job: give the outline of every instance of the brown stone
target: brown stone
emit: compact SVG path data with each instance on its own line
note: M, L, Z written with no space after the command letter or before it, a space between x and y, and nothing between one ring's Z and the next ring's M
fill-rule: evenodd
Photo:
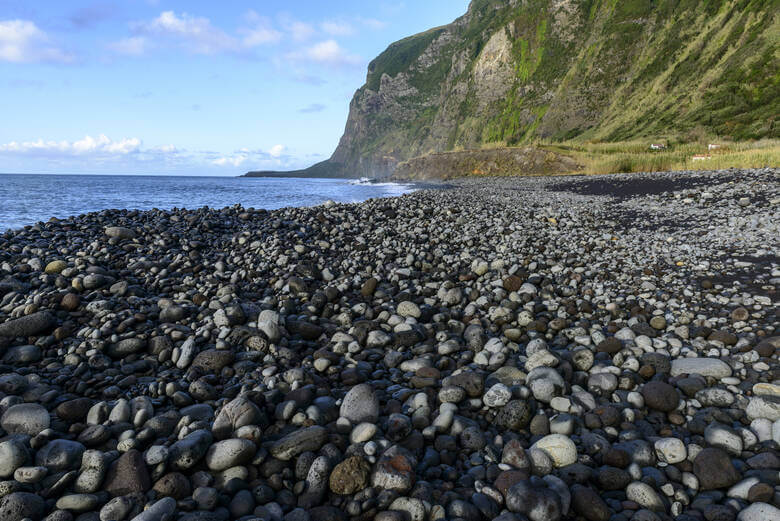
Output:
M655 375L656 371L654 367L648 364L641 366L638 372L646 380L651 378Z
M740 307L733 310L731 314L731 319L735 322L746 321L749 317L749 312L745 307Z
M619 424L620 420L620 413L617 408L610 406L600 406L592 411L599 417L602 424L606 426L615 426Z
M376 289L378 283L377 279L372 277L366 280L363 284L361 288L361 293L363 297L369 297L373 295Z
M511 440L506 443L502 450L501 463L510 465L516 469L529 469L531 465L529 460L521 443L517 440Z
M780 337L776 336L762 340L755 348L755 351L762 357L769 357L773 356L775 352L780 346Z
M612 355L618 352L622 349L622 342L618 339L614 337L610 337L597 344L596 348L598 352L604 352Z
M625 451L621 449L611 449L604 455L603 460L604 465L620 468L626 468L631 462L631 456Z
M579 485L574 485L571 490L572 506L575 512L589 521L608 521L612 514L611 510L597 492L590 488Z
M523 470L510 470L501 472L496 479L493 486L506 497L507 492L513 485L526 480L530 477L528 469Z
M650 381L643 386L641 392L647 406L652 409L665 412L670 412L676 409L679 402L679 396L676 389L669 384L659 381Z
M518 291L522 287L523 281L521 278L515 275L511 275L503 280L503 286L506 291L513 292Z
M439 370L435 368L431 367L421 367L416 371L416 375L422 378L440 378L441 374Z
M72 293L68 293L64 295L60 303L60 306L63 310L71 312L76 310L80 305L80 297L76 294Z
M714 331L707 337L708 341L717 341L722 343L728 346L735 345L738 340L737 336L730 332L720 330L722 331Z
M103 487L107 492L113 496L121 496L138 493L146 493L151 487L151 482L150 477L141 453L134 449L132 449L123 454L109 470Z
M774 495L774 488L766 483L757 483L750 488L748 494L748 501L752 503L757 502L761 502L770 503Z
M172 472L161 477L154 485L153 489L162 497L171 497L178 500L184 499L190 496L191 492L191 486L187 477L180 473L176 472Z
M200 352L196 356L191 365L191 367L199 368L206 373L219 373L223 368L232 364L234 360L235 356L233 352L228 350L219 350L213 349Z
M729 487L736 483L740 480L740 474L733 465L727 453L719 448L704 448L696 457L693 464L693 471L699 481L701 490L711 490Z
M93 404L92 400L88 398L77 398L75 399L66 401L58 405L55 411L58 417L67 422L72 423L83 421Z
M353 456L336 465L329 478L329 485L332 492L341 495L350 495L364 489L367 485L371 468L368 462L361 457L357 456Z

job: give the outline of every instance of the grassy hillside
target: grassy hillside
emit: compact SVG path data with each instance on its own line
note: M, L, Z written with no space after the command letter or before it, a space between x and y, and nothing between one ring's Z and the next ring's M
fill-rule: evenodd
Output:
M517 146L544 140L555 142L601 142L667 139L695 142L702 136L731 141L780 139L780 2L771 0L473 0L468 13L452 24L395 42L370 64L366 83L354 96L345 133L331 162L358 175L391 171L398 162L426 154L461 149L478 149L487 144Z
M662 151L650 151L645 140L622 142L585 142L579 141L557 142L547 141L536 144L541 149L570 157L581 166L580 171L587 174L604 174L626 172L646 172L701 169L716 170L731 168L762 168L770 166L780 166L780 140L765 140L738 142L719 142L720 149L710 150L707 141L670 143L667 149Z

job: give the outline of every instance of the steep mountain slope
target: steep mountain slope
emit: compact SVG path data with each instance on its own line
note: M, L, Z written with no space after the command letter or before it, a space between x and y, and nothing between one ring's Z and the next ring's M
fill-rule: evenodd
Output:
M330 160L315 166L317 172L335 175L388 175L400 161L430 153L478 148L488 143L523 144L540 138L555 140L578 138L610 141L703 132L737 140L780 136L780 4L775 0L473 0L466 14L452 23L396 42L369 64L366 83L354 94L344 135Z

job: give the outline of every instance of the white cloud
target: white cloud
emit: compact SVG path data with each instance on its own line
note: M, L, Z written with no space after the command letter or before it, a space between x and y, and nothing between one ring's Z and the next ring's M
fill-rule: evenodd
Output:
M0 145L0 153L15 155L28 155L49 157L56 156L60 157L93 155L98 156L126 156L140 151L142 142L137 138L125 138L119 141L114 141L102 134L96 138L87 135L82 139L74 142L64 141L45 141L41 139L34 141L19 142L15 141Z
M238 167L245 162L248 158L248 156L241 154L237 154L231 156L221 157L213 161L212 164L218 166L229 166Z
M175 45L190 53L207 55L232 54L252 57L259 46L285 44L288 48L295 43L302 45L318 37L327 38L302 49L285 54L279 54L276 59L283 57L329 64L357 64L363 62L360 58L350 54L340 47L336 40L328 37L343 37L355 34L359 28L375 29L384 27L384 23L378 20L355 17L347 19L329 19L314 23L298 20L286 15L280 16L275 22L251 9L245 13L240 26L235 31L226 31L212 24L209 18L167 10L150 20L132 22L130 26L132 34L128 37L110 44L110 49L119 54L139 56L152 49Z
M269 19L259 15L250 9L244 16L245 26L238 29L234 34L230 34L213 25L209 19L184 13L178 14L173 11L164 11L157 17L151 20L135 22L129 26L134 35L111 44L109 48L118 53L128 55L141 55L153 48L175 43L185 50L194 54L213 55L224 53L244 53L260 46L276 44L284 39L285 33L273 27ZM289 25L288 29L292 39L307 39L315 30L307 24L295 22Z
M361 63L361 58L350 54L339 45L337 41L331 39L316 43L312 46L307 48L301 53L294 53L289 56L294 59L302 59L322 64L337 65L353 65Z
M298 110L299 113L303 113L305 114L321 112L326 109L326 105L319 103L313 103Z
M73 56L51 44L49 36L36 26L34 22L23 20L0 21L0 61L16 63L68 63L74 61Z
M311 161L305 157L293 157L281 143L266 150L243 148L227 153L205 150L190 150L179 148L171 144L144 147L140 138L128 138L113 140L102 134L96 137L88 136L76 141L39 139L28 141L14 141L0 145L0 163L7 165L20 165L27 169L32 164L43 170L61 171L65 168L71 168L75 171L104 172L116 173L129 171L138 173L161 172L173 172L190 173L194 170L205 172L210 170L219 173L235 172L239 168L248 170L281 169L300 168Z
M213 26L208 18L191 16L185 12L178 16L174 11L164 11L156 18L147 22L139 22L132 24L132 29L139 35L155 36L170 39L177 41L191 52L198 54L212 55L222 52L239 50L240 42L235 38L227 34L223 31Z
M142 36L131 37L126 38L110 44L110 48L119 54L131 56L139 56L145 53L151 46L147 38Z
M379 30L385 28L388 24L385 22L377 19L369 18L365 18L359 17L358 20L361 24L373 30Z
M268 44L278 43L282 38L282 33L272 28L265 26L258 26L252 29L244 30L244 36L242 43L247 47L253 47Z
M268 167L272 168L276 166L286 165L290 162L291 158L285 154L287 147L281 144L277 144L267 151L259 150L251 150L247 148L242 148L237 150L231 154L218 155L211 160L212 165L223 167L238 167L245 164L253 168L257 167L262 168Z
M301 42L308 40L316 34L316 29L310 24L299 21L291 21L287 23L285 28L294 41Z
M242 41L246 47L253 47L262 45L278 43L284 37L282 32L273 28L271 21L266 17L260 15L255 11L250 9L244 16L245 21L249 24L249 27L240 29L239 32L244 35Z
M354 34L354 29L352 25L347 22L343 21L325 21L320 24L321 30L326 33L333 36L348 36Z

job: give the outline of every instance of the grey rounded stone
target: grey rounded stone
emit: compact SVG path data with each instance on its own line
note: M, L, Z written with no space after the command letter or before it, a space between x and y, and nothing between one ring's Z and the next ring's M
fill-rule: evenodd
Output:
M511 400L499 411L496 417L496 424L505 428L513 430L520 430L526 427L531 420L532 410L528 402L524 400Z
M46 311L40 311L32 314L5 322L0 325L0 337L25 337L34 336L47 331L55 327L57 323L56 319L53 315Z
M663 501L657 492L646 483L636 481L631 483L630 483L626 489L626 495L629 500L634 502L647 509L659 512L665 512L665 506Z
M128 228L124 227L117 226L105 227L105 233L108 237L123 240L128 240L136 238L136 233L132 230Z
M26 434L31 436L35 436L50 426L50 416L48 411L40 405L33 403L25 403L11 406L3 415L0 419L0 423L5 431L11 434Z
M47 467L51 471L77 470L80 466L82 461L82 456L86 449L81 443L73 441L61 439L57 439L50 442L38 451L36 455L36 465Z
M379 417L379 401L372 387L368 384L359 384L351 388L343 400L340 409L340 415L354 424L365 422L370 422L375 423Z
M30 345L26 345L22 346L10 347L3 357L3 362L11 364L25 364L40 361L42 356L41 350L38 346Z
M48 471L47 467L33 466L24 466L16 469L13 475L14 479L15 480L21 483L38 483L45 477Z
M205 430L196 430L172 445L169 452L169 461L173 469L178 470L185 470L193 467L204 457L210 446L213 440L211 433Z
M252 425L256 425L262 420L263 416L258 406L243 396L239 396L222 407L214 421L212 427L212 433L216 439L224 439L228 437L237 429L244 426Z
M159 500L153 504L148 508L133 518L132 521L162 521L171 517L176 509L176 500L170 496Z
M524 514L531 521L559 521L563 516L561 500L557 493L550 488L539 486L532 486L529 481L522 481L509 488L506 495L506 506L509 511Z
M130 338L119 341L118 343L112 344L108 347L107 352L108 355L114 358L121 358L141 351L146 348L146 341L140 338Z
M245 465L251 461L255 454L256 446L252 441L244 439L228 439L216 443L211 446L206 454L205 461L210 470L221 471L236 466Z
M24 492L14 492L5 496L0 499L0 518L4 521L22 521L29 518L33 521L39 521L43 518L46 507L44 499L40 495Z
M328 438L328 431L324 427L318 426L311 426L313 427L302 428L295 431L282 438L273 444L270 448L271 454L278 459L287 461L304 452L313 451L317 451L324 445Z
M16 470L26 464L29 458L27 451L23 443L17 440L12 439L0 443L0 478L8 478L14 475Z
M588 388L598 394L607 396L617 388L618 384L618 378L613 374L604 372L590 375L588 382Z
M526 380L526 384L531 390L535 398L541 402L548 403L556 396L561 396L565 390L565 383L561 375L551 367L541 366L543 367L537 367L530 371Z
M136 506L136 501L130 496L122 496L111 499L99 510L99 516L101 521L107 521L124 520Z
M63 496L56 501L56 508L63 510L67 510L75 512L85 512L93 510L99 505L100 501L98 497L92 494L72 494Z
M684 374L698 374L704 376L710 376L716 378L723 378L731 376L732 370L728 364L721 360L714 358L679 358L672 361L671 366L671 376L678 376Z

